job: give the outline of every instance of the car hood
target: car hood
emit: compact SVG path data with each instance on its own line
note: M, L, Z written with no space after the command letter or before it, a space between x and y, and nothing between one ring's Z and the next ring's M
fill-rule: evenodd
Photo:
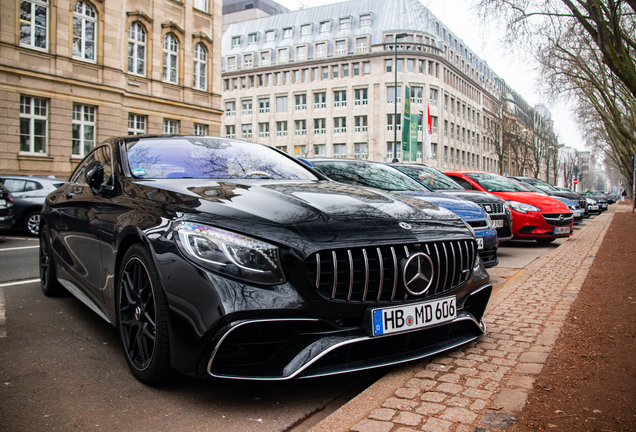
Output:
M329 242L335 246L361 242L381 243L458 238L464 238L471 235L462 222L452 213L427 202L413 199L405 195L346 185L329 181L296 181L262 180L218 181L194 179L156 179L131 182L137 190L137 195L164 207L178 218L209 224L262 238L287 239L286 243L296 243L302 239L318 243ZM400 226L401 221L408 223L408 229ZM288 235L290 231L296 232L296 237Z
M570 212L566 205L554 198L543 194L532 192L490 192L494 195L507 201L516 201L536 206L546 213L555 213Z
M406 195L420 199L451 211L465 220L486 219L486 213L481 207L474 203L456 197L443 194L422 192L409 191L407 192L400 192L401 194Z
M577 201L580 199L580 195L573 193L562 191L547 191L548 195L558 197L566 198L572 200Z
M445 190L440 192L446 195L450 195L469 201L480 204L502 204L502 200L495 196L485 192L477 191L463 190L465 191L451 190Z

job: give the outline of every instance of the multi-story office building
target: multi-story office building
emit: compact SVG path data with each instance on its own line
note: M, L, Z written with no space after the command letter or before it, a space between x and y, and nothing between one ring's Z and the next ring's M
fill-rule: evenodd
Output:
M0 0L1 11L0 56L0 122L3 132L0 142L0 173L8 173L68 175L77 164L96 144L111 136L144 133L219 134L221 129L221 0L118 0L100 1Z
M272 0L223 0L223 31L225 31L230 24L237 22L247 21L278 14L289 12L289 9L279 4Z
M424 133L420 125L418 158L442 169L481 169L496 171L498 161L493 149L493 141L498 137L484 135L483 129L493 115L500 113L502 80L453 33L417 0L394 2L379 0L358 0L297 11L230 25L223 34L223 135L264 143L298 156L326 156L367 158L373 160L393 160L394 127L400 142L405 85L410 88L411 113L430 114L432 126L432 160L427 159ZM401 148L397 145L397 157L402 159ZM397 96L395 90L395 73L397 69Z

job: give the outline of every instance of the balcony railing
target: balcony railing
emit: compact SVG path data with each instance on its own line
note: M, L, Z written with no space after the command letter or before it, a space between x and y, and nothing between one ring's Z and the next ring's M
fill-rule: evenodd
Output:
M322 128L318 129L314 129L314 133L315 135L319 135L326 134L326 130L325 128Z
M346 101L337 101L335 102L334 103L334 107L346 107Z
M367 132L367 126L357 126L354 128L354 132Z
M295 133L296 136L303 136L307 134L307 131L305 130L296 130Z
M251 115L252 113L252 109L243 109L242 112L243 115Z
M302 110L306 110L306 104L301 104L299 105L295 105L295 110L299 111Z
M245 139L251 139L252 137L252 133L242 133L242 138Z
M261 114L265 113L269 113L270 112L270 108L259 108L259 113Z
M287 135L287 131L277 131L276 134L277 137L286 137Z
M346 133L346 127L334 127L334 132L335 134L342 133Z
M227 118L228 117L235 116L235 111L231 110L232 111L226 111L225 113Z
M268 138L270 136L270 132L259 132L259 138Z
M326 102L321 102L319 103L315 103L314 105L314 109L317 109L326 108Z
M368 100L366 99L359 99L355 100L355 106L364 105L368 105Z

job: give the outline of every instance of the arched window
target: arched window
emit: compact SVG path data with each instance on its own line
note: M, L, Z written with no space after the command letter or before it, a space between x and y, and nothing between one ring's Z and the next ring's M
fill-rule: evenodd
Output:
M197 43L194 48L194 67L193 86L198 89L205 90L207 89L207 51L202 43Z
M73 57L84 60L95 61L95 44L97 28L96 12L92 6L87 3L78 0L74 5L73 24Z
M138 22L132 22L129 27L128 50L128 72L141 75L145 75L146 53L146 33L143 26Z
M163 41L163 81L177 84L178 78L178 52L179 46L176 37L172 34L165 34Z

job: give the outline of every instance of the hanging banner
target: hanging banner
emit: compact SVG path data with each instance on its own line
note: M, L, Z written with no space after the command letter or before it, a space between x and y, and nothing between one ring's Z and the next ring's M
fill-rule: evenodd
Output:
M419 128L420 116L416 114L412 114L410 121L410 157L409 161L416 162L417 160L417 152L418 150L417 145L419 132Z
M402 134L402 147L403 161L409 153L410 148L410 90L408 86L405 86L404 109L403 117Z

